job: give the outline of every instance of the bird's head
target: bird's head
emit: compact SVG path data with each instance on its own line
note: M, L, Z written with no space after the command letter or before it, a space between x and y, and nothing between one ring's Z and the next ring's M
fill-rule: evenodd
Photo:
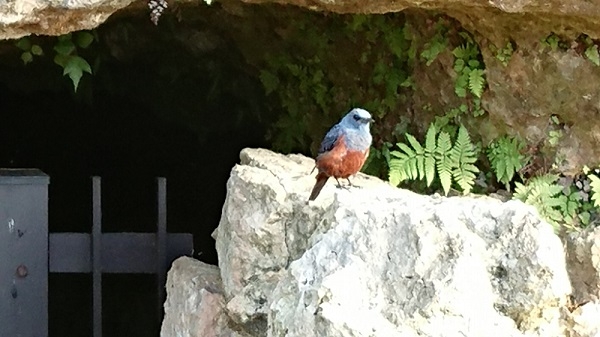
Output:
M371 114L367 111L363 109L359 108L354 108L348 113L346 115L342 120L342 124L347 126L356 128L369 130L369 125L373 120Z

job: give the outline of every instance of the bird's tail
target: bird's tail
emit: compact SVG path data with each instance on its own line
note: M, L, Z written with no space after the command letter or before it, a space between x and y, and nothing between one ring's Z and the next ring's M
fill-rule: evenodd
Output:
M316 180L317 180L314 186L308 201L315 200L321 191L327 181L329 177L323 173L321 172L317 175Z

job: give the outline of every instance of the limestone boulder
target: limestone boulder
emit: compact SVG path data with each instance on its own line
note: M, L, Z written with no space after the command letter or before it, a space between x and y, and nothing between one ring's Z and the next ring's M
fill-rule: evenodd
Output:
M340 189L329 183L315 202L306 203L315 178L310 173L315 161L298 155L286 156L259 149L244 149L241 154L241 163L232 169L221 222L215 233L227 315L247 334L255 336L481 336L493 331L503 336L564 336L567 298L571 290L562 244L550 225L541 220L534 209L518 201L503 202L490 198L424 196L392 187L384 182L360 174L353 182L361 188Z
M188 257L182 257L174 261L168 275L166 287L167 293L167 299L164 306L165 314L161 329L161 337L178 337L182 336L191 337L236 337L240 336L228 327L227 317L224 313L225 302L223 294L219 269L215 266L209 265Z

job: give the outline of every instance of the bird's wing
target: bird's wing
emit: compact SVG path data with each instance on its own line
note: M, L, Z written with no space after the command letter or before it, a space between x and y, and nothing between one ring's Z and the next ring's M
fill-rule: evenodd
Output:
M331 128L325 136L321 144L321 146L319 150L319 154L329 151L333 148L340 135L342 134L342 130L341 125L337 124Z

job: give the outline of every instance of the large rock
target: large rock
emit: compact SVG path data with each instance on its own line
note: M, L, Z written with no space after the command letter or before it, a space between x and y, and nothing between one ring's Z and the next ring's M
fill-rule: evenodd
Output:
M17 38L23 36L32 34L45 35L60 35L79 30L93 29L108 19L111 14L131 4L135 0L68 0L64 1L32 0L0 0L0 40Z
M228 327L227 317L224 313L224 300L219 270L216 266L208 265L194 259L186 257L182 257L174 261L169 272L166 286L167 292L167 299L164 306L165 314L161 329L161 337L235 337L240 336Z
M573 295L575 303L583 303L592 300L600 300L600 227L594 229L571 233L566 237L568 269L572 284L574 289Z
M314 180L310 172L315 162L298 155L283 156L264 150L246 149L241 152L241 163L232 169L221 222L215 233L227 313L246 333L255 336L480 336L493 332L502 336L564 336L569 327L565 324L567 297L571 292L562 244L549 225L540 219L533 208L516 201L504 202L491 198L429 197L394 188L379 180L361 175L353 180L363 188L339 189L329 182L315 203L306 201Z

